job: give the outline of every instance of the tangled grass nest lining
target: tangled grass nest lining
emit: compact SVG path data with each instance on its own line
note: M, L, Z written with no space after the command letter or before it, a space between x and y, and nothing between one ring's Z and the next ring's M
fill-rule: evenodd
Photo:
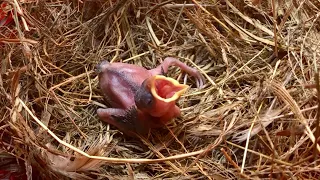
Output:
M318 1L261 1L257 0L243 1L144 1L140 0L100 1L9 1L8 11L13 13L13 22L0 28L1 74L0 78L1 150L0 176L6 172L19 178L90 179L104 178L117 179L185 178L190 179L239 179L282 178L315 179L319 176L318 157L320 149L316 142L319 132L317 76L320 52L319 47L319 11L320 5ZM96 108L106 106L99 89L95 66L102 60L135 64L151 69L155 67L167 56L176 57L190 66L198 68L207 80L204 89L197 89L193 80L175 68L171 69L168 75L191 86L188 92L178 101L183 115L165 128L155 130L148 139L126 137L115 128L97 119Z

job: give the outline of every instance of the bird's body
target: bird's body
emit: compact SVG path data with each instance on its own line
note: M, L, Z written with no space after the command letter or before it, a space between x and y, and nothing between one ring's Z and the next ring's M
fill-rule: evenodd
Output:
M107 108L105 109L99 108L97 112L99 117L104 121L115 126L123 132L129 135L134 135L137 133L144 136L151 128L160 127L162 126L170 120L180 115L180 110L178 106L176 106L175 102L186 90L188 86L180 84L174 79L160 75L168 71L169 66L177 66L196 78L198 86L203 86L203 78L199 72L176 59L171 57L164 59L163 63L154 69L148 70L140 66L123 63L111 63L104 61L98 65L97 69L99 74L99 85L104 97L108 100L112 108Z

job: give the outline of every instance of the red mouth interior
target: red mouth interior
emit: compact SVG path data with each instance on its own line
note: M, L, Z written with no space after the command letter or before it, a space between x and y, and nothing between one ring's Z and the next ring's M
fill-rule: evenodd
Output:
M161 97L165 99L171 98L175 93L183 89L182 87L175 86L173 83L167 80L162 79L159 79L155 80L155 87L157 94Z

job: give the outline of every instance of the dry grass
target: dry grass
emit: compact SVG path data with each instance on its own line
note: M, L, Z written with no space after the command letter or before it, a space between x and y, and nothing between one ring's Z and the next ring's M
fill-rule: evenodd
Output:
M9 0L15 13L13 23L0 29L1 74L0 79L0 115L1 151L0 172L11 171L19 178L60 179L64 178L85 179L107 178L112 179L252 179L318 179L320 172L318 156L320 147L316 142L319 136L319 93L318 71L320 52L320 2L315 0L303 1L256 0L236 1L232 0L218 1L156 1L133 0L85 1L61 1ZM205 89L196 89L192 78L186 79L178 70L172 69L169 75L193 86L179 101L183 116L163 129L155 130L148 139L137 139L124 136L116 129L102 122L97 118L96 109L104 103L97 86L98 80L93 68L102 60L131 63L150 68L157 66L166 56L173 56L200 70L206 79ZM18 15L21 6L23 16Z

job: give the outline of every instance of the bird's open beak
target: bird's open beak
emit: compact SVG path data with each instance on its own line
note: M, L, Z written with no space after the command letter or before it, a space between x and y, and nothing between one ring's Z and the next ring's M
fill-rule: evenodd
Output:
M150 80L151 80L150 85L151 85L150 89L152 94L155 98L159 100L167 103L175 101L180 98L180 96L184 93L185 93L189 86L187 85L181 84L176 80L172 78L163 76L161 75L155 75L157 76L153 76Z

